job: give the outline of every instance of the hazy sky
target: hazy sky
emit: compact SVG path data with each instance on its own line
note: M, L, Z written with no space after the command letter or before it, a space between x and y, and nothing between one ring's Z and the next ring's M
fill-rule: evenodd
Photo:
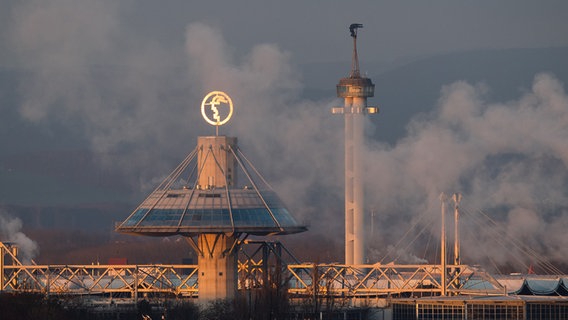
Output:
M102 1L89 5L94 14L101 13L99 9L104 6L106 15L98 17L99 21L120 22L109 26L109 32L127 33L133 41L153 41L157 45L177 51L184 45L184 30L189 23L202 22L219 29L237 53L244 53L252 46L259 43L274 43L292 54L294 60L297 64L319 61L340 61L350 57L347 26L354 22L365 24L360 40L362 58L369 60L390 61L400 58L473 49L568 46L568 28L568 1L527 1L523 0L481 1L463 1L443 0L421 1L307 1L298 0L278 1L247 0L243 1L215 1L199 2L175 0L169 1ZM2 0L0 4L0 29L4 36L12 30L22 11L31 7L52 7L56 5L66 6L67 16L61 17L70 21L81 17L80 13L74 15L73 8L85 7L86 0L70 1L59 0L43 1L24 1ZM13 58L10 41L0 41L0 55L5 63Z
M339 102L334 96L320 100L301 97L303 63L347 61L351 58L350 22L365 25L359 35L362 70L374 74L378 71L365 69L366 60L387 63L426 55L480 49L527 48L568 46L568 1L211 1L195 4L185 1L48 0L22 1L0 0L0 65L26 67L25 77L18 79L17 100L0 106L0 110L16 110L29 126L67 127L69 132L85 138L84 147L95 153L101 166L124 172L142 190L151 190L194 146L196 136L213 133L196 110L205 92L222 89L230 94L238 111L222 132L239 137L239 143L257 166L269 173L271 183L300 220L325 221L326 232L331 235L342 229L343 157L341 120L327 111ZM543 215L542 204L553 203L555 207L568 208L568 98L562 82L549 69L550 74L535 74L533 84L506 104L486 101L484 85L458 82L439 88L439 103L425 108L429 113L413 119L407 126L406 135L390 146L374 140L367 147L367 206L379 212L382 243L390 243L408 229L408 222L424 214L438 218L440 192L461 192L477 208L505 207L502 222L516 235L532 234L544 249L554 251L559 260L568 255L568 241L564 236L568 221L568 209ZM480 240L470 239L471 250L486 254L486 249L476 250ZM332 89L337 78L328 80ZM500 257L501 249L492 256Z

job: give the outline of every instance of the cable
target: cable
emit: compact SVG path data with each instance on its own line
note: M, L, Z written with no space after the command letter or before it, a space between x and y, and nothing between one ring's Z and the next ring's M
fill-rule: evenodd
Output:
M537 262L540 267L546 272L550 274L563 274L562 271L555 266L533 249L518 239L507 233L502 224L500 224L493 219L488 214L478 209L475 214L468 210L462 207L462 212L479 226L484 228L494 240L508 252L511 252L511 246L526 257ZM528 270L530 266L525 263L518 255L513 254L510 256Z

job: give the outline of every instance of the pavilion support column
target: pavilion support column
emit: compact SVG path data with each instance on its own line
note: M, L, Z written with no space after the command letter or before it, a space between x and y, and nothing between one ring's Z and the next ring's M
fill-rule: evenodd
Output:
M199 303L205 303L219 299L233 299L237 296L238 282L238 278L237 274L238 264L237 259L238 245L234 245L238 239L236 236L223 234L200 234L198 237L198 245L200 253L198 251L198 285L199 289L198 296Z

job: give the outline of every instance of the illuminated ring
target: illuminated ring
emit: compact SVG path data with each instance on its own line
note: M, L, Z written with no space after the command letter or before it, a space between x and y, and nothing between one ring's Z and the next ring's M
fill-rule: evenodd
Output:
M233 113L233 104L231 98L225 93L221 91L212 91L206 95L202 102L201 107L201 112L204 119L210 124L215 126L219 126L224 124L228 122L231 117ZM205 108L206 106L210 107L213 111L213 109L221 106L221 104L228 105L229 109L229 113L224 120L216 119L211 120L207 114L206 115ZM222 102L216 103L215 104L212 100L218 96L220 96L226 100ZM217 107L214 106L217 105Z

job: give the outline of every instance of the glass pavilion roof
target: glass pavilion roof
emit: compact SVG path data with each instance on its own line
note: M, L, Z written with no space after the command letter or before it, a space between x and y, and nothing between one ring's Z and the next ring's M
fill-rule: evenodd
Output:
M237 158L240 171L239 176L247 177L245 184L240 186L204 187L197 184L199 177L199 171L196 160L198 152L194 150L171 175L138 206L125 221L116 228L117 232L157 236L176 235L192 236L202 233L244 233L256 235L286 234L302 232L307 230L305 226L298 224L278 196L252 166L240 151L231 149L232 154ZM184 173L189 172L189 179Z

